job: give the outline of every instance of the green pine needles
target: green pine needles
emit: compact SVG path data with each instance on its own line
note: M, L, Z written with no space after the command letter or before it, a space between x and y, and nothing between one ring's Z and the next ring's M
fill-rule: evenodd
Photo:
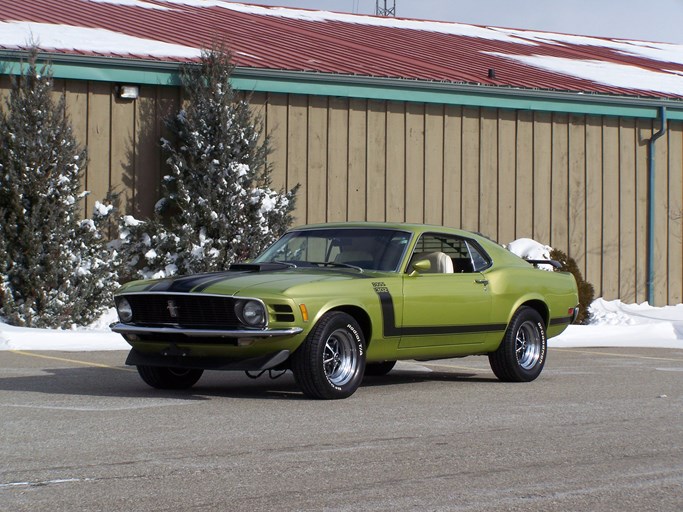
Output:
M181 71L185 107L166 121L171 134L170 140L162 139L162 150L167 159L168 173L162 180L162 197L156 206L154 217L144 221L124 216L120 223L121 249L125 261L136 277L160 277L226 269L233 262L246 260L255 256L280 236L291 224L297 186L288 192L271 189L271 170L267 160L270 150L268 137L262 137L262 122L252 112L247 101L238 98L230 85L230 76L233 69L229 53L220 47L203 52L200 63L184 66Z
M117 284L117 271L115 262L98 227L99 223L109 215L111 209L98 204L99 212L93 219L80 220L80 203L85 194L80 191L83 168L86 164L86 154L75 140L66 111L64 95L56 103L52 98L53 81L48 66L36 66L37 50L33 47L19 77L13 79L11 92L0 114L0 314L9 322L16 325L43 327L66 327L90 323L110 305L111 295Z
M52 74L48 65L37 67L37 49L33 46L20 75L13 80L10 94L0 114L0 317L15 325L41 327L66 327L89 324L111 306L112 295L121 277L158 277L226 269L231 262L249 260L280 236L291 225L297 187L285 192L271 189L271 170L267 160L270 150L268 137L262 136L262 121L252 113L247 102L237 97L230 84L232 66L229 53L220 48L204 52L199 64L183 66L181 73L185 108L167 121L171 139L161 141L168 169L162 183L162 196L151 219L139 220L127 215L120 218L115 251L103 233L111 230L112 206L96 203L93 218L81 220L81 179L86 162L86 153L74 139L63 96L54 102Z

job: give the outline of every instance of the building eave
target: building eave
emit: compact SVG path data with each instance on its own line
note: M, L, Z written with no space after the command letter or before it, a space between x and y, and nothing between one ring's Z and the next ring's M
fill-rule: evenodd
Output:
M600 115L652 119L657 119L660 107L667 107L669 120L683 120L683 100L621 96L545 90L536 90L463 83L441 82L283 70L236 67L232 76L234 88L240 91L328 96L393 101L432 103L473 107L507 109L589 115ZM141 60L110 57L71 55L43 52L39 54L40 62L51 61L53 77L60 79L85 80L160 86L176 86L180 84L179 69L183 62ZM0 52L0 74L20 74L21 62L26 60L27 52L4 50Z

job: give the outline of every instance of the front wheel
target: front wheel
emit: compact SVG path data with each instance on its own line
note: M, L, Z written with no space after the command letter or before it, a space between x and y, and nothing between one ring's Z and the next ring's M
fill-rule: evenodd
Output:
M305 395L320 399L339 399L348 397L354 393L362 381L365 367L365 344L362 330L354 318L344 312L329 312L322 317L292 357L292 368L295 378Z
M547 342L544 323L538 312L528 307L521 307L514 315L499 347L495 352L489 354L489 362L494 373L501 381L510 382L527 382L532 381L540 375L545 363L547 347Z
M201 377L204 371L200 369L186 369L138 365L137 369L140 376L149 386L159 389L173 389L177 390L191 388Z

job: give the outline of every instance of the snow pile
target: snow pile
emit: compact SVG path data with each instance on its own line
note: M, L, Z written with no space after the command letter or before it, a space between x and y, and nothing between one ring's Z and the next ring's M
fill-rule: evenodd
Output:
M117 320L116 311L111 307L103 316L88 327L69 329L45 329L17 327L6 324L0 321L0 350L45 350L80 351L128 350L130 347L119 334L113 332L109 329L109 325Z
M683 303L675 306L653 307L647 303L637 304L625 304L618 300L607 301L600 298L591 303L591 324L586 326L569 326L566 331L559 336L549 340L549 346L554 347L643 347L676 348L683 349Z
M520 257L527 260L550 260L550 253L552 250L551 246L544 245L532 239L526 238L520 238L505 246L508 250ZM552 265L548 264L540 264L536 266L541 270L553 271L554 269Z
M601 298L594 301L591 305L591 324L596 325L633 325L662 322L683 322L683 304L679 304L675 306L653 307L646 302L641 304L625 304L618 300L612 301L606 301Z
M593 320L591 325L570 326L562 335L549 340L549 347L627 347L672 348L683 349L683 304L658 308L650 306L646 303L627 305L618 300L608 301L598 299L590 306ZM89 327L69 330L24 328L11 326L0 322L0 350L40 350L85 351L126 350L130 348L120 335L110 331L108 325L116 321L115 309L111 309L99 320Z

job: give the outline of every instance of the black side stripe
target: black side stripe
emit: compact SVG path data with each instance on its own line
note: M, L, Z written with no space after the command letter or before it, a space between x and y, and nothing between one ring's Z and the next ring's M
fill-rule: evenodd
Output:
M389 292L377 291L377 293L380 299L383 319L383 333L385 337L401 336L401 329L396 327L395 315L395 311L391 294Z
M573 317L560 317L556 318L550 319L549 325L556 325L571 324L572 318Z
M498 331L506 330L507 324L486 324L464 325L438 326L418 326L396 327L395 313L392 296L389 292L383 291L377 291L380 300L383 318L383 331L384 337L407 336L432 335L462 334Z

